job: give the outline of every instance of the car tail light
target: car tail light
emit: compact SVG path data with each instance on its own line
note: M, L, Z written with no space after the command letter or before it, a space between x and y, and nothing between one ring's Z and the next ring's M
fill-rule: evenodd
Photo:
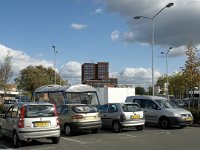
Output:
M18 124L18 128L24 128L24 120L25 112L25 108L26 107L22 106L19 120Z
M71 117L73 118L71 119L83 119L83 116L81 115L76 115Z
M55 105L54 106L54 113L56 117L56 118L57 125L61 125L60 124L58 116L58 113L57 113Z
M126 119L125 113L124 115L123 112L120 116L120 121L125 121Z

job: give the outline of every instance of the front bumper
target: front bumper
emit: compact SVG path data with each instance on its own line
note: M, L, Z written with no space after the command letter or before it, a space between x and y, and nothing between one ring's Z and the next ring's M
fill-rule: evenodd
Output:
M169 117L171 127L172 126L187 126L193 124L193 118L192 117L188 118L174 117Z

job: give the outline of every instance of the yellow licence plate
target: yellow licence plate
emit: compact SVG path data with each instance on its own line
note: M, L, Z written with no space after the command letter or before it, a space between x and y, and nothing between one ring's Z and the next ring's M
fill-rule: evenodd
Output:
M132 119L139 119L140 117L140 115L132 115Z
M187 118L184 120L188 121L192 121L192 118Z
M89 116L84 118L87 120L95 120L97 118L94 116Z
M36 122L35 124L34 122L34 127L48 127L49 126L49 122Z

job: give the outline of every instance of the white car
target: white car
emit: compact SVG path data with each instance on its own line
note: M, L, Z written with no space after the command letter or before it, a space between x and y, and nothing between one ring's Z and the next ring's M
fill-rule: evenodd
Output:
M161 128L166 129L170 127L174 127L177 126L181 127L185 127L192 124L193 122L193 117L191 113L189 111L179 107L173 102L172 101L162 97L156 96L144 96L140 95L142 96L128 96L125 101L127 102L138 103L144 111L145 116L146 124L153 124L160 125Z
M0 126L0 137L1 139L4 135L5 136L12 138L14 146L16 147L20 147L23 140L24 141L30 141L33 139L47 138L52 140L52 143L56 144L59 143L60 137L60 129L59 120L57 114L56 109L54 105L49 103L33 103L29 102L27 103L17 103L10 107L6 113L5 115L1 115Z
M127 128L129 127L133 128L134 127L138 130L142 131L145 123L143 112L139 105L135 103L109 103L100 107L98 110L100 114L102 121L102 126L105 127L112 127L114 132L118 132L117 133L121 132L123 128Z

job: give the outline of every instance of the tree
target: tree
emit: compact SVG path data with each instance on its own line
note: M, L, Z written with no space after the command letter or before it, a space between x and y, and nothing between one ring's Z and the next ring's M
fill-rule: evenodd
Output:
M12 64L11 59L12 61L12 56L10 56L10 51L8 51L6 56L3 61L2 63L1 61L0 72L0 85L1 87L4 91L5 94L7 90L8 90L9 86L8 84L13 74L12 69Z
M177 73L171 76L170 79L169 93L172 95L173 95L177 98L181 98L184 97L185 93L185 89L184 82L182 75L182 73L180 72L178 73Z
M135 90L136 95L145 95L146 93L145 89L142 87L136 87Z
M55 77L55 73L53 69L49 67L50 68L44 68L44 67L40 65L41 66L29 66L26 68L22 70L21 69L20 76L15 79L16 83L18 84L18 88L24 91L26 91L30 93L32 97L34 91L39 87L44 85L53 84L54 82ZM59 74L56 74L57 83L60 83L60 80L63 84L65 82L61 79Z
M164 75L160 77L159 77L157 81L157 84L156 85L160 87L161 91L159 94L164 94L165 92L165 86L164 86L166 82L166 76ZM168 78L170 78L169 76Z
M185 63L184 69L183 70L183 74L182 74L185 85L189 92L190 91L194 91L194 88L198 86L199 83L198 83L200 79L198 72L198 68L199 64L197 63L199 63L196 56L196 47L194 47L193 43L190 42L187 46L187 48L185 52L187 57L188 57L188 58ZM193 93L192 96L193 98Z

